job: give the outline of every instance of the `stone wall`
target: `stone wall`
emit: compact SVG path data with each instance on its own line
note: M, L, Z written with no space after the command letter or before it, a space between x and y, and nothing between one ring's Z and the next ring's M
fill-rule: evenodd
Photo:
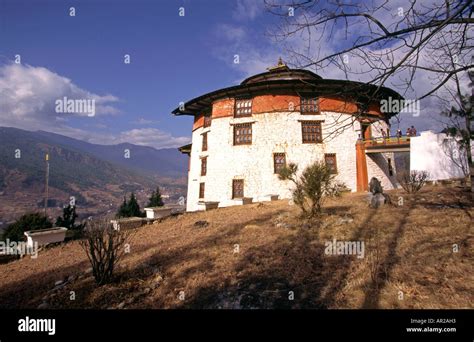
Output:
M295 162L301 171L315 160L324 160L324 153L335 153L338 171L337 180L344 183L352 190L356 191L356 174L355 145L360 131L359 122L352 122L352 115L329 112L323 112L319 115L302 115L298 112L280 112L262 113L251 117L237 118L230 116L213 119L210 127L194 129L192 139L191 165L189 173L187 211L193 211L203 208L199 204L199 183L205 182L205 201L219 201L221 207L236 204L232 199L232 179L244 179L244 195L257 201L268 194L277 194L282 198L290 198L292 185L290 181L280 181L274 172L273 153L286 153L286 163ZM322 120L323 144L302 144L301 120ZM233 125L239 123L248 123L252 123L252 145L233 145ZM208 132L208 151L201 151L203 132ZM207 175L201 176L201 158L207 156ZM329 135L337 130L337 134Z

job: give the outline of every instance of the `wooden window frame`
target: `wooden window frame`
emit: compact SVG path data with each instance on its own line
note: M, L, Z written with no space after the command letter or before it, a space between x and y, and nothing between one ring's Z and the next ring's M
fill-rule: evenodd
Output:
M202 151L207 151L208 149L208 132L206 132L202 134Z
M242 124L237 124L233 125L233 144L234 146L239 145L250 145L252 144L253 136L253 130L252 123L240 123ZM244 142L240 141L238 143L237 138L237 136L250 136L250 140L249 142L246 138ZM246 133L247 134L237 134L237 131L238 133L240 129L245 129L248 128L250 129L250 134Z
M285 167L286 165L286 154L284 153L273 153L273 154L274 174L278 174L278 170L279 171L278 167ZM283 157L283 163L277 163L277 157Z
M206 183L202 182L200 183L199 184L199 199L204 199L205 193L205 184Z
M302 142L302 143L307 144L318 144L322 143L322 121L299 121L301 122ZM319 126L319 132L305 132L305 126L307 127L308 125L315 126ZM313 134L317 135L317 139L316 140L306 139L308 138L308 134L312 135Z
M253 98L237 98L235 99L234 110L234 117L247 117L252 115ZM245 107L239 106L243 103L246 104L250 103L250 106L243 106ZM242 109L249 112L247 113L240 113L238 112Z
M300 96L300 113L303 115L320 115L319 97L315 96ZM310 108L315 106L316 110L314 111L308 110L305 108ZM305 103L308 101L314 101L314 103Z
M392 158L388 157L387 159L388 169L389 175L390 177L393 176L394 172L393 171Z
M328 159L333 159L333 164L334 168L331 172L331 174L338 174L337 161L336 153L326 153L324 156L325 160L325 164L328 165Z
M203 176L206 176L207 172L207 157L202 157L201 160L201 174L199 175Z
M209 110L205 112L204 111L203 118L204 116L203 128L206 128L211 126L212 122L212 115L210 111Z
M232 182L232 199L239 199L244 198L244 180L242 179L233 179ZM237 196L240 194L236 194L236 183L240 183L242 184L241 189L242 187L241 194L243 196Z

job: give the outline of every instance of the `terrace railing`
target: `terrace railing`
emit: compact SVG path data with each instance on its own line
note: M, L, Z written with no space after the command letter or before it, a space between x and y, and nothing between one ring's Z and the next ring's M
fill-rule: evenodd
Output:
M392 149L395 151L401 149L409 149L410 145L410 136L400 136L402 137L394 136L388 137L383 137L367 139L362 140L365 146L366 150L385 149Z

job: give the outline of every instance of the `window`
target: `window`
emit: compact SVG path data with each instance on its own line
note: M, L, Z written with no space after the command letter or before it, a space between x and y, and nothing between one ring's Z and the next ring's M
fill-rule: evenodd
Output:
M199 190L199 199L203 199L204 198L205 188L205 183L200 183Z
M273 154L274 160L274 173L278 173L286 164L286 160L285 153L275 153Z
M393 168L391 158L387 158L388 168L389 176L393 176Z
M232 183L232 197L233 199L238 198L243 198L244 196L244 180L240 179L234 179Z
M207 172L207 157L203 157L202 159L201 157L201 176L205 176Z
M336 154L325 154L325 162L327 166L331 171L332 174L336 174L337 172Z
M238 145L251 144L252 142L252 124L250 123L246 123L244 124L238 124L234 125L234 145Z
M235 117L248 116L252 115L252 99L236 99L235 104Z
M207 136L208 133L207 132L203 134L202 135L202 151L207 151L208 147Z
M204 114L204 122L203 127L206 128L206 127L210 127L211 125L212 120L211 113L210 111L206 111Z
M321 143L322 141L321 126L321 122L319 121L303 121L301 122L302 126L302 139L303 143Z
M301 97L300 100L301 114L319 114L319 110L318 99L317 97Z

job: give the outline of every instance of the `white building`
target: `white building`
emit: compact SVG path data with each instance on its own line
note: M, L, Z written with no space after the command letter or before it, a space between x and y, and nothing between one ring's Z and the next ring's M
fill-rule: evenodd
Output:
M430 180L437 180L458 179L466 177L469 173L469 169L466 151L459 150L459 145L454 137L450 137L443 133L437 134L431 131L423 131L419 136L411 138L410 159L410 170L428 171Z
M205 202L218 202L219 207L242 204L244 198L250 198L254 201L266 200L271 195L277 195L281 198L290 198L291 182L279 180L276 171L283 165L293 161L301 171L314 161L321 160L331 165L339 182L343 182L351 191L367 191L369 179L374 176L380 179L385 190L396 186L395 174L396 168L393 156L394 150L407 150L409 143L406 138L398 139L382 139L382 131L387 133L389 117L397 113L381 113L379 103L382 98L401 98L397 93L387 88L382 88L375 92L376 87L362 83L338 80L327 80L307 70L291 69L281 63L267 72L247 78L240 85L217 90L194 99L172 112L176 115L193 115L194 119L191 145L182 146L179 150L190 155L187 201L187 211L203 210Z

